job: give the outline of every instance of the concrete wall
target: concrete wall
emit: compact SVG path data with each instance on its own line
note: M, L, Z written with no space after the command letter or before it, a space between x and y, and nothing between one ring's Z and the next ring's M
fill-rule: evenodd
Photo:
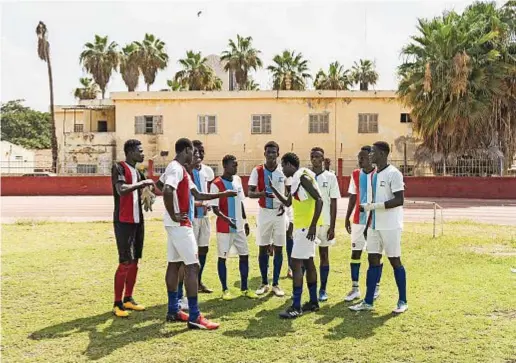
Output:
M15 144L5 141L0 141L0 172L3 174L21 174L34 172L35 163L34 158L34 151L27 149Z

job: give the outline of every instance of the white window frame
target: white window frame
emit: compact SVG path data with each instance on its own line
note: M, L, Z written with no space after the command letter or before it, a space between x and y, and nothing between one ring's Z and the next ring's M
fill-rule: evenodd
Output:
M143 115L141 116L135 116L135 134L163 134L163 115ZM147 123L147 122L152 121L152 130Z
M359 113L358 116L358 133L360 134L373 133L378 133L379 128L379 124L378 119L379 117L378 113Z
M198 115L197 133L200 134L217 134L217 116L215 115Z
M271 134L272 132L272 118L271 114L255 114L251 116L251 134Z
M308 131L310 134L314 134L329 133L329 113L318 113L314 114L309 114L309 126Z

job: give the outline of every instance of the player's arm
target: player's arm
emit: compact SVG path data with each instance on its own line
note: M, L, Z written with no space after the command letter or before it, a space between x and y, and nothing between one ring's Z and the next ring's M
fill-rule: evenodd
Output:
M319 219L322 210L323 204L322 199L318 190L314 188L314 186L310 180L303 174L300 179L301 185L305 190L315 201L315 207L313 216L312 220L307 236L308 239L313 241L316 236L316 232L317 222Z
M268 182L270 187L273 192L274 196L276 196L281 203L287 207L290 207L292 204L292 198L291 193L290 193L288 188L286 188L287 194L286 196L282 194L273 186L272 181L270 177Z
M384 201L384 205L385 209L390 209L395 208L401 206L403 206L404 202L404 192L402 189L401 191L393 192L394 196L395 197L385 202Z
M216 199L221 198L226 198L233 197L237 196L237 192L232 190L227 190L222 192L214 193L205 193L199 192L195 186L191 189L192 194L196 200L203 201Z
M257 168L254 168L251 173L249 177L248 186L248 197L252 199L257 199L265 197L269 197L270 198L274 197L274 195L266 192L265 190L263 191L259 191L257 190L258 178L258 173L256 169Z
M378 209L390 209L398 207L403 206L404 202L404 186L403 177L400 171L397 173L393 174L392 178L389 182L390 186L394 196L395 197L384 202L374 203L369 203L364 205L363 209L367 211Z
M187 213L176 213L174 207L174 197L175 199L174 192L175 188L169 184L165 184L163 188L163 199L165 207L168 213L173 221L179 223L183 221L187 221L188 217Z
M126 195L136 190L141 189L145 187L154 185L154 181L151 179L145 179L135 183L131 184L126 183L125 177L115 164L112 169L112 179L114 183L117 193L121 196Z
M357 195L355 194L349 194L348 204L346 213L345 222L345 226L348 233L349 234L351 234L351 225L350 218L355 206L356 202Z
M227 223L233 228L235 229L237 228L234 220L223 214L220 210L218 206L212 205L212 209L215 215L223 220Z
M155 185L158 190L162 192L164 187L164 183L160 180L158 180Z

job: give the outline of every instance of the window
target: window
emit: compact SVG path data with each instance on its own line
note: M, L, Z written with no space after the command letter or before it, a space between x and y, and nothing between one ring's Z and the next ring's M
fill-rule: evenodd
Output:
M15 155L15 160L18 161L22 161L23 160L23 156L17 155L16 157Z
M83 126L85 125L81 124L74 124L74 132L83 132Z
M97 172L97 165L95 164L77 164L77 174L96 174Z
M358 133L378 133L378 114L371 114L362 113L358 114Z
M198 134L216 134L217 130L216 123L216 116L212 115L199 115L198 118Z
M100 132L107 132L107 121L103 120L99 120L98 123L97 131Z
M309 133L329 133L329 115L328 113L324 113L322 114L310 114L309 117Z
M252 122L251 133L254 134L271 134L271 116L270 114L266 114L264 115L253 115L252 118Z
M400 123L411 123L412 121L412 120L409 113L401 113L400 116Z
M146 115L144 116L135 116L135 134L163 134L163 125L162 127L163 115L156 115L152 116Z

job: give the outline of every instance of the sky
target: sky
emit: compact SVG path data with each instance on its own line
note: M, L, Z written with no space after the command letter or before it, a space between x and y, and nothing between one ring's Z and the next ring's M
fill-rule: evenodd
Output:
M309 61L310 72L314 75L320 68L327 69L330 62L337 60L348 69L361 57L375 60L379 78L375 90L397 89L396 67L401 63L400 50L416 32L417 18L438 16L445 10L461 11L472 1L354 1L212 1L200 2L186 1L162 2L8 2L0 4L1 38L0 92L2 102L15 99L25 99L26 105L42 111L48 110L49 92L46 64L38 58L35 28L40 20L46 23L49 34L54 81L55 105L75 104L73 92L79 85L79 78L87 75L79 63L79 56L85 43L94 40L94 35L106 35L122 47L131 41L143 39L145 33L152 33L165 42L169 60L168 68L159 72L151 91L166 88L166 82L180 69L177 61L189 50L202 51L203 55L218 54L225 50L230 38L236 38L236 34L253 37L254 46L262 52L261 57L266 67L273 57L285 49L301 52ZM263 68L252 75L262 89L271 88L272 82L270 74ZM113 73L106 93L127 90L119 73ZM138 89L146 90L142 77Z

